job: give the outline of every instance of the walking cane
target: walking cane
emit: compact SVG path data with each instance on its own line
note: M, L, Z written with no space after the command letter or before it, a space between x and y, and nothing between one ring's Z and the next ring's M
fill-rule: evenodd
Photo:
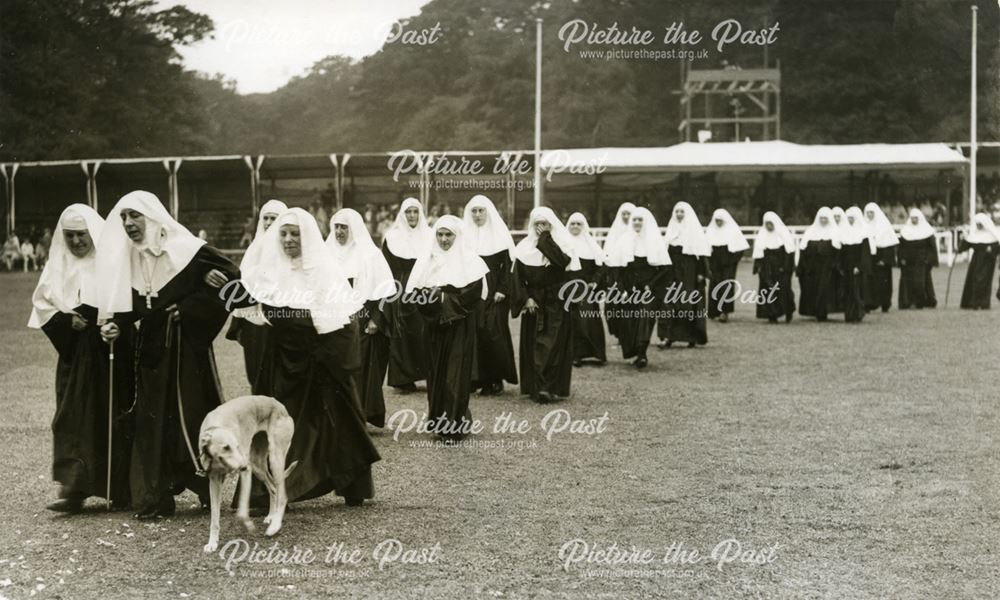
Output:
M948 305L948 301L950 294L950 290L952 277L952 273L954 268L957 256L957 253L953 253L951 257L951 262L948 274L946 286L946 293L944 305L945 307Z
M109 512L112 506L111 495L112 465L112 435L113 421L114 375L114 362L115 358L114 349L114 339L109 344L109 389L108 396L109 400L108 413L108 420L107 443L108 448L107 463L106 498L106 507Z

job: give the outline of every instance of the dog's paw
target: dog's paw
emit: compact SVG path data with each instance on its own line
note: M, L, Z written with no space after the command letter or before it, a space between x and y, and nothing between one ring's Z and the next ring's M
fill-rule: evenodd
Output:
M263 518L263 522L264 524L268 524L271 523L272 519L272 516L269 514Z
M266 536L273 536L279 532L282 526L282 523L280 519L274 519L270 524L266 530L265 533Z
M214 553L217 549L217 542L213 541L209 541L203 548L204 553Z
M244 526L248 532L253 532L256 528L252 520L248 517L243 517L239 520L241 520Z

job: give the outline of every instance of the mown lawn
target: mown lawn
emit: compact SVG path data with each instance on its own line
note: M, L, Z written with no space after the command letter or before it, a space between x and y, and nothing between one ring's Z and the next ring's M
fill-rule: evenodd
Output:
M507 447L418 447L428 435L373 433L383 458L375 467L377 498L359 509L330 497L294 506L275 540L242 531L224 511L222 537L314 551L317 561L283 575L267 572L268 565L237 565L231 577L219 555L204 556L208 518L187 494L176 517L151 525L134 521L128 513L105 513L95 500L84 515L61 518L43 508L56 494L50 476L54 352L41 334L25 328L34 276L0 274L0 475L5 483L0 515L0 596L49 598L570 597L997 597L1000 593L998 470L1000 307L986 313L957 310L964 268L957 267L949 308L872 315L859 325L805 321L774 325L755 321L751 306L741 306L730 324L709 324L709 345L696 349L651 350L649 369L637 372L611 347L609 365L575 370L573 398L560 406L537 406L511 389L498 398L473 398L472 412L488 429L473 439ZM559 548L576 538L598 548L648 549L658 562L648 565L572 565L565 571ZM574 420L609 416L604 432L596 435L560 433L547 440L540 421L553 409L566 409ZM216 353L227 397L246 393L239 347L219 339ZM399 540L404 549L437 557L431 564L378 563L371 554L383 540ZM718 543L733 539L766 563L718 563L709 556ZM533 426L527 433L492 433L493 419L507 412ZM388 410L424 410L425 396L387 394ZM360 551L355 564L325 564L328 546ZM694 564L658 561L671 548L708 557ZM938 294L943 302L945 269L938 269ZM751 286L748 263L742 264L740 275Z

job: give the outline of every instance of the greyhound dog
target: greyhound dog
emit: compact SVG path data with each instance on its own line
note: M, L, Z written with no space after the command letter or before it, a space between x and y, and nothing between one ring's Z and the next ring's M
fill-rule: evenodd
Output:
M224 403L209 413L201 425L199 437L199 460L209 479L211 510L209 542L204 546L204 552L214 552L218 546L222 486L228 473L238 472L240 485L237 515L248 531L254 531L254 526L249 516L249 504L252 475L264 482L270 495L269 513L263 522L269 525L264 535L273 536L280 530L288 500L284 480L297 463L285 467L286 456L294 433L294 422L283 405L273 398L265 396L242 396Z

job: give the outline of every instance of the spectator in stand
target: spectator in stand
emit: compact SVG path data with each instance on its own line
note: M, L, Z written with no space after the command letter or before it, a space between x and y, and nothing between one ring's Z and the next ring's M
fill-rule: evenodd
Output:
M52 238L52 233L50 228L45 228L35 245L35 249L36 261L39 269L43 268L48 259L49 250Z
M13 271L15 265L20 259L20 243L18 237L13 233L4 243L0 260L7 271Z
M248 217L244 223L241 237L239 243L239 247L243 249L247 248L253 240L256 228L256 220L252 217Z
M37 263L36 261L34 247L29 238L26 238L20 247L20 253L23 260L22 264L24 273L29 270L28 266L30 262L32 267L31 270L37 270Z

